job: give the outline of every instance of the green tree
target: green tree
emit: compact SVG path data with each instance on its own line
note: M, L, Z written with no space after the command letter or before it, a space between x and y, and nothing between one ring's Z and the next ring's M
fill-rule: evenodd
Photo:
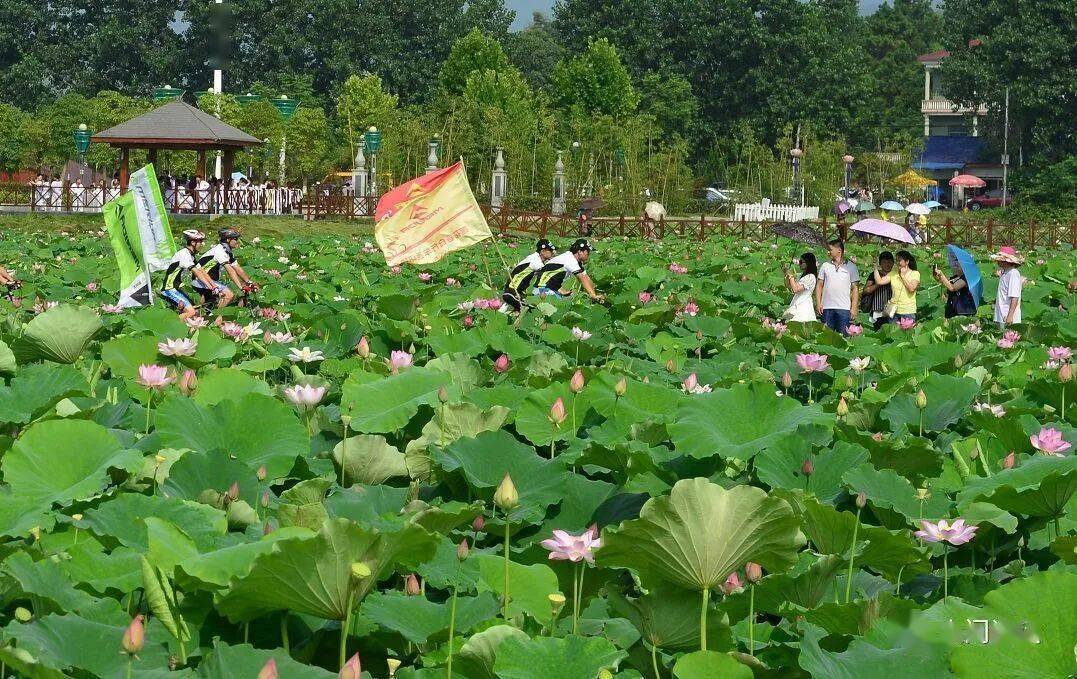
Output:
M332 170L330 128L324 110L319 107L307 107L301 105L287 125L287 160L289 177L308 183L314 181L320 181L326 173Z
M559 41L552 25L545 15L540 12L534 12L531 24L522 30L509 34L506 46L512 64L517 67L535 90L545 90L549 88L552 74L557 63L563 59L566 51Z
M369 126L373 125L383 129L389 128L394 121L399 99L384 89L381 78L376 75L367 73L362 75L352 75L344 82L336 101L336 113L340 128L349 146L352 155L360 137Z
M467 84L467 80L472 73L490 70L496 72L505 70L510 66L508 58L500 43L491 37L485 35L477 29L472 29L467 35L455 41L449 55L442 66L440 76L440 83L448 93L454 95L462 93Z
M11 171L22 169L28 152L27 139L27 128L29 120L29 115L15 107L0 103L0 170Z
M605 38L588 42L585 52L558 64L554 71L552 92L555 102L564 109L573 109L589 115L606 115L616 117L626 115L634 111L638 103L638 96L632 84L630 75L622 63L615 47Z
M699 103L692 91L691 84L682 74L665 72L661 73L649 72L643 76L639 89L641 111L653 116L659 127L667 134L675 134L687 139L694 133L699 111Z

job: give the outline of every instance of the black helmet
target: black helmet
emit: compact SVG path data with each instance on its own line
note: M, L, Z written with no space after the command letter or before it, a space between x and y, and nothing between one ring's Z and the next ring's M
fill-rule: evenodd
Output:
M218 231L218 235L221 242L225 242L232 239L240 239L241 237L240 233L236 230L231 228L223 228Z
M579 238L569 248L570 252L575 253L582 251L592 252L594 249L589 241L583 238Z
M535 249L537 253L538 252L544 250L549 250L556 253L556 248L549 240L545 239L541 239L537 241Z

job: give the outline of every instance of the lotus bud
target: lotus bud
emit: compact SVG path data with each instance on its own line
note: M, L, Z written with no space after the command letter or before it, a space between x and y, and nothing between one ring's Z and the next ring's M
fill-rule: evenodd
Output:
M81 521L83 518L83 514L79 513L75 513L70 517L75 521Z
M268 508L270 500L270 492L268 488L264 490L264 491L261 497L261 506L264 508Z
M269 521L266 521L263 526L263 536L267 536L272 533L274 529L272 525Z
M959 355L957 355L954 359L954 364L956 368L960 368L962 367L964 363L964 359Z
M786 390L792 386L792 377L789 371L787 369L783 374L781 380L782 385Z
M493 500L496 505L506 512L515 508L519 505L519 497L518 492L509 474L506 474L494 493Z
M466 559L469 555L470 551L466 537L460 541L461 542L457 545L456 554L458 560L462 561Z
M929 489L925 488L918 488L917 491L917 500L924 501L931 497Z
M474 324L474 318L470 315L466 315L463 320L463 323L466 328L471 328Z
M143 616L140 614L134 617L122 635L121 644L123 651L129 655L134 655L140 652L144 646L145 638L145 632L143 622Z
M239 495L239 486L238 481L234 481L229 487L227 492L227 496L230 501L234 501L238 499Z
M14 613L14 616L16 620L23 623L28 622L32 619L32 615L31 611L23 607L17 607Z
M197 382L198 382L196 374L193 370L188 369L184 371L178 383L181 393L188 396L194 392L197 387Z
M1067 362L1060 367L1058 373L1058 378L1060 382L1065 383L1072 381L1073 377L1073 371L1072 364Z
M643 380L641 381L645 384L649 384L649 376L644 376Z
M759 581L762 577L762 569L760 565L754 562L748 562L745 567L746 580L753 584Z
M40 540L40 527L34 526L29 529L29 534L34 541Z
M615 382L614 391L615 395L618 397L624 396L627 390L627 382L626 378L622 377L616 384Z
M446 387L443 386L438 389L437 395L439 402L445 404L449 399L449 395Z
M168 460L167 459L164 455L159 454L155 454L155 462L159 465L164 463Z
M472 522L472 528L475 533L482 532L485 526L485 521L484 516L480 515L476 516Z
M979 457L979 451L976 449L974 449L969 452L969 458L973 460L978 459Z
M814 471L814 465L811 458L809 456L804 462L801 467L801 473L806 476L812 475Z
M674 372L676 368L674 363L672 359L669 359L665 364L665 369L669 372Z
M861 491L856 494L855 503L858 508L863 509L866 505L867 501L865 491Z
M613 679L614 675L612 673L609 669L603 668L598 675L598 679Z
M585 385L585 380L582 371L577 369L570 380L570 390L574 393L578 393L582 391Z
M350 572L352 579L359 581L370 577L372 573L371 569L363 562L353 562L350 567Z
M361 675L361 665L358 653L354 653L340 670L338 674L339 679L360 679Z
M366 337L364 335L356 345L355 349L357 354L364 359L368 358L371 354L369 343Z
M562 609L566 602L565 596L558 592L548 594L548 599L550 603L553 616L556 617Z
M256 478L260 481L264 481L267 477L267 469L265 465L261 465L256 472Z
M843 418L847 416L849 412L849 408L845 398L842 395L836 408L836 416Z
M916 404L918 408L922 410L926 408L927 402L927 397L923 390L919 389L916 395Z
M398 659L392 658L388 658L386 661L389 674L389 678L395 677L395 673L400 666L402 662Z
M257 675L257 679L278 679L279 676L275 659L270 658L265 664Z
M548 418L554 424L558 426L564 422L566 418L566 412L563 399L559 396L551 406Z
M1016 462L1015 451L1012 451L1003 459L1002 466L1005 469L1012 469L1015 465Z
M418 579L416 575L413 573L407 576L405 583L405 591L408 596L416 596L421 594L421 587Z
M509 357L505 354L501 354L494 362L494 368L497 373L504 373L509 370L511 363Z

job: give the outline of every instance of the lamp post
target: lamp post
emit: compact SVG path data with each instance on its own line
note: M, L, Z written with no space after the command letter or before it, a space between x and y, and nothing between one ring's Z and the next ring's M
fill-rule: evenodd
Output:
M235 100L244 108L255 102L264 100L264 96L253 94L248 92L248 94L235 96Z
M300 102L294 99L290 99L287 95L282 94L279 98L272 99L271 102L281 115L285 124L283 129L279 157L278 188L283 188L285 181L286 147L287 141L287 134L286 130L288 121L293 117Z
M842 157L844 164L844 198L848 199L850 196L849 194L850 188L852 165L855 159L853 155L847 154Z
M799 148L794 148L789 151L792 158L793 178L793 191L797 196L800 205L803 206L804 202L803 197L803 190L800 186L800 160L803 154L803 150Z
M376 127L372 125L368 129L364 134L364 144L367 151L370 155L370 180L369 185L370 195L377 196L377 156L381 143L381 134Z
M79 160L81 164L85 164L85 158L90 144L90 140L92 133L88 128L86 124L82 122L73 133L74 144L79 156Z
M574 178L577 197L581 195L581 183L579 178L582 173L581 145L579 141L573 141L570 147L571 158L575 166Z
M170 85L166 85L166 86L154 89L153 97L154 103L159 103L182 97L186 91L178 88L174 88Z

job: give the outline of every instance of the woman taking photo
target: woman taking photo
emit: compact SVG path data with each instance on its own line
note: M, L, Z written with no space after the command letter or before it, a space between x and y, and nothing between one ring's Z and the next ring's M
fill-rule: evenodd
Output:
M944 314L944 318L952 318L956 316L975 316L977 311L975 301L971 292L966 278L958 263L954 262L954 273L951 277L947 278L937 265L933 266L932 276L946 289L946 298Z
M812 253L803 253L797 262L801 273L799 278L784 265L785 285L790 292L794 293L788 309L783 315L783 320L802 322L815 322L817 318L812 298L816 287L818 274L816 258Z
M915 258L909 251L903 250L896 253L896 270L887 275L883 275L877 270L873 273L875 282L880 285L889 283L892 291L890 306L893 310L891 315L894 321L900 323L903 319L915 322L917 310L916 291L920 282L920 274L917 269Z

